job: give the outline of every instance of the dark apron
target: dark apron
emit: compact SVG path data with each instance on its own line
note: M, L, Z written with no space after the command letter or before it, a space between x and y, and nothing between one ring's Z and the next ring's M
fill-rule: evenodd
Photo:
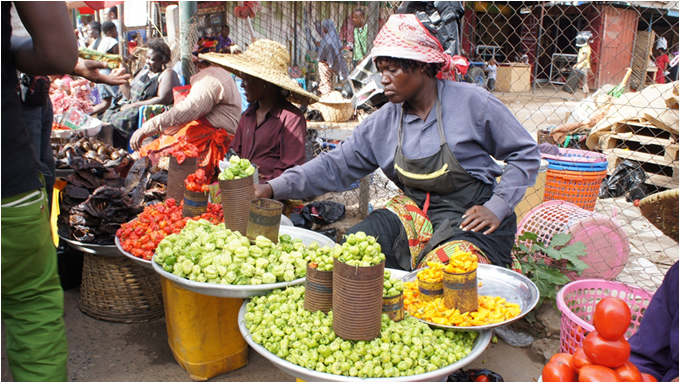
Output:
M425 255L438 245L454 240L466 240L478 246L494 265L503 265L511 263L510 255L516 232L516 217L514 213L507 217L493 233L486 235L481 232L465 232L459 228L465 211L475 205L482 205L493 196L493 186L485 183L469 174L459 163L448 145L444 133L442 112L439 94L437 94L436 103L437 122L440 139L440 150L432 156L420 159L411 159L404 156L401 148L403 137L403 106L400 117L398 142L394 160L397 177L402 184L405 195L413 199L428 217L432 223L434 230L432 238L417 257L415 264L418 265ZM410 270L412 261L408 246L395 246L395 256L400 266L406 270Z

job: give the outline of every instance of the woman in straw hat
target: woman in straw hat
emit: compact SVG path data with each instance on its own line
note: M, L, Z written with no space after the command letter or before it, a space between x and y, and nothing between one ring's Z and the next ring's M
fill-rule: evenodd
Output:
M438 73L447 79L452 76L451 57L444 53L441 44L411 13L391 16L374 41L371 55L382 76L381 83L390 102L364 120L336 149L322 154L304 165L292 168L265 184L256 186L256 197L283 199L310 197L345 188L379 168L405 192L388 203L387 208L374 211L365 220L351 228L348 233L362 231L377 238L387 259L386 267L412 270L430 260L446 261L456 246L476 253L480 261L503 265L511 263L511 251L517 227L514 207L522 198L527 187L535 182L540 163L539 151L535 140L504 105L486 90L470 84L437 79ZM503 173L493 158L507 162L507 167L499 184L495 181Z
M250 105L242 115L231 147L241 158L245 158L257 165L260 183L281 175L285 169L305 163L304 141L306 136L306 121L302 111L287 100L305 105L318 100L316 96L307 92L288 76L289 54L287 50L282 44L270 40L262 39L254 42L244 53L227 55L223 54L206 54L199 57L224 67L242 78L246 97Z
M198 167L204 169L207 177L216 181L219 162L227 152L236 129L241 112L241 100L238 88L231 74L224 69L214 66L197 56L201 53L215 52L217 47L216 41L201 39L193 51L195 64L199 71L190 79L191 89L187 97L168 111L149 120L131 136L130 145L132 149L138 150L141 156L158 155L182 144L180 140L196 145L199 153ZM144 139L161 132L161 137L141 148Z

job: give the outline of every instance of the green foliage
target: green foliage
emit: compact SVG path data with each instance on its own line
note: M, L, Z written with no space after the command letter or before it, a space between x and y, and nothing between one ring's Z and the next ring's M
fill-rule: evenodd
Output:
M571 235L566 233L560 233L553 235L550 244L543 243L535 233L525 232L518 239L513 248L513 254L520 263L522 273L532 280L539 289L540 295L538 306L542 304L544 299L555 301L560 287L571 281L564 273L571 270L579 275L590 266L578 258L586 255L586 249L582 241L567 245L571 239ZM552 259L546 264L546 258Z

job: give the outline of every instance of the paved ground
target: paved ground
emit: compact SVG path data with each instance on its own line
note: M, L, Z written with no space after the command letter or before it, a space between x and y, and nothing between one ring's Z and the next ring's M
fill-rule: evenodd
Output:
M78 308L77 302L79 287L65 291L65 317L69 347L68 369L70 381L189 381L189 376L175 361L169 349L165 321L161 319L142 324L126 324L107 322L94 319L82 313ZM524 381L533 382L539 377L543 364L535 359L534 354L527 348L513 348L499 339L497 344L492 344L482 355L466 368L487 368L500 374L508 381ZM264 358L251 349L249 355L249 364L241 369L215 377L209 380L219 382L234 381L295 381L295 378L284 373ZM2 330L2 382L13 381L8 365L5 347L3 325Z

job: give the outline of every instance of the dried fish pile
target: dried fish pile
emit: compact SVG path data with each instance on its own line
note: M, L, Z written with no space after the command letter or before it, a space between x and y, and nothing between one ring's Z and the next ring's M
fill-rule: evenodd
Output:
M58 230L60 236L84 243L107 245L113 244L115 232L121 224L131 220L142 211L143 207L135 204L123 186L124 180L114 171L97 162L92 162L74 167L75 172L67 177L67 183L62 193L60 203L60 214L58 220Z

